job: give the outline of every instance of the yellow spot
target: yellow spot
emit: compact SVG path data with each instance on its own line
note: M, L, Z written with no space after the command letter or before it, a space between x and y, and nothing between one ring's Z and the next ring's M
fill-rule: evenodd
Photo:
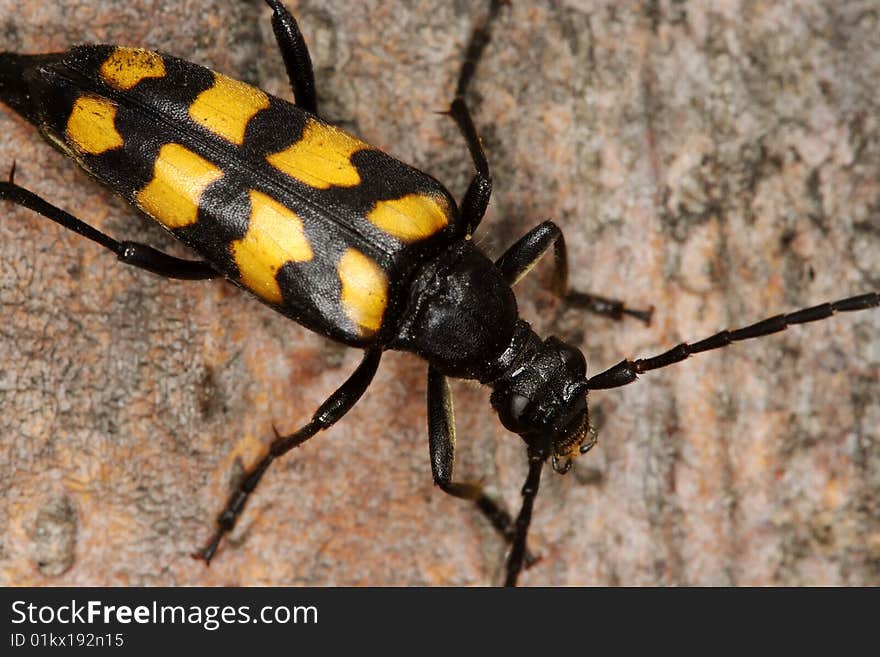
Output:
M115 128L116 104L106 99L93 96L81 96L75 102L67 124L67 136L77 150L82 153L97 155L109 150L117 148L123 145L123 139Z
M199 201L202 194L209 184L222 177L221 169L179 144L172 143L162 146L154 166L154 178L136 194L136 201L140 208L168 228L178 228L197 222Z
M102 79L106 84L118 90L127 91L131 89L145 78L163 78L166 73L163 59L158 53L142 49L126 47L117 47L102 65L99 72Z
M359 184L361 179L357 170L351 162L351 157L356 152L370 147L369 146L336 127L319 123L309 118L305 125L302 136L299 140L284 150L266 157L270 164L284 173L314 188L326 189L332 186L350 187Z
M344 311L350 320L358 326L362 334L370 335L380 328L387 303L387 278L377 263L357 250L349 248L345 250L338 264L338 273L341 284L341 300Z
M214 72L215 84L200 94L189 108L189 114L196 121L215 134L235 144L242 145L248 122L261 110L269 107L269 99L265 92L239 81Z
M448 224L448 207L445 200L422 194L410 194L397 199L378 201L366 217L369 221L385 232L405 242L411 242L427 238L441 230Z
M251 210L247 232L243 238L232 242L230 246L232 255L238 267L244 285L263 299L278 304L282 303L282 294L276 278L279 269L288 261L302 262L312 260L313 252L303 230L303 224L300 218L288 208L262 193L250 190Z

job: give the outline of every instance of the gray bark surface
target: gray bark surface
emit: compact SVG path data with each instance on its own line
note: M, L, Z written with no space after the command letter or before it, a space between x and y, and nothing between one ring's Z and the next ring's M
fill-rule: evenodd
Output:
M261 455L273 432L295 430L357 365L360 355L304 330L224 282L171 282L123 266L101 249L25 210L4 204L0 220L0 583L7 585L487 585L501 582L505 547L472 507L443 495L431 482L426 433L424 363L409 354L386 353L374 385L347 418L273 467L209 569L188 556L209 537L234 477ZM657 309L652 327L562 310L548 290L550 267L544 262L516 287L521 313L542 334L556 333L582 346L591 372L785 311L880 289L880 5L875 1L512 2L501 14L475 82L472 105L497 190L476 241L494 257L538 222L552 217L567 234L573 286ZM546 470L530 543L543 559L521 578L525 585L878 585L880 575L880 310L839 317L693 358L622 389L590 395L601 443L564 478ZM460 199L472 171L465 145L451 120L434 112L448 107L468 32L486 10L476 2L290 2L313 52L322 115L443 181ZM109 0L32 3L0 0L0 50L46 53L89 41L143 45L181 56L290 97L285 74L262 2ZM185 250L43 142L36 131L4 109L0 114L0 169L17 161L17 181L120 239L140 239L182 256ZM526 467L522 441L504 431L488 404L488 389L454 382L458 429L457 476L481 480L515 509Z

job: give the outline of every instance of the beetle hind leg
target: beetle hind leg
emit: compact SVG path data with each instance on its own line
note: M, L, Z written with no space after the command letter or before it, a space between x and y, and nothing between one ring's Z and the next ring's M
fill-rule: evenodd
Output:
M99 244L114 253L121 262L173 279L196 280L216 278L220 275L209 263L178 258L167 254L145 244L131 241L118 241L96 229L90 225L46 201L36 194L14 183L10 173L10 180L0 183L0 200L7 200L21 206L26 207L74 232Z

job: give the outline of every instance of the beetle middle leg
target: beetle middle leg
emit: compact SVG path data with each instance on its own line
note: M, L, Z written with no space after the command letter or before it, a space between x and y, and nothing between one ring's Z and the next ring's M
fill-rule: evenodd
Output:
M317 102L313 68L307 45L300 31L296 21L280 0L265 0L273 11L272 24L277 44L282 55L294 95L296 106L317 116Z
M564 236L558 226L551 221L545 221L533 229L509 248L495 263L502 272L506 281L512 286L528 273L541 257L552 247L554 251L554 269L552 283L552 291L563 299L565 304L589 310L619 321L626 315L634 317L650 325L654 307L644 310L629 308L621 301L568 289L568 262Z
M224 535L232 530L248 499L272 462L292 449L301 445L320 431L327 429L343 417L357 402L371 383L376 372L381 358L381 349L369 349L365 354L357 369L318 409L308 423L293 433L284 436L276 434L276 438L271 444L268 452L254 467L250 469L229 498L224 509L217 517L217 528L214 535L207 545L192 555L209 563L213 557Z
M448 113L456 122L468 146L476 171L462 201L460 210L466 227L466 234L473 234L483 217L488 206L492 190L492 182L486 157L465 100L466 93L483 53L491 38L491 25L503 4L502 0L491 0L488 14L484 22L472 32L457 81L455 96Z
M564 238L559 228L549 220L538 226L507 250L496 263L504 272L508 282L512 285L526 274L552 245L554 249L554 267L553 290L567 305L585 309L620 321L627 314L649 324L654 309L642 310L629 308L622 301L584 292L568 289L568 264ZM504 2L500 0L491 0L487 18L472 32L459 74L456 89L456 97L449 112L456 122L466 141L477 172L470 185L461 204L461 211L469 234L473 233L486 211L492 188L487 159L464 98L473 78L478 64L491 38L491 26Z
M462 97L456 97L451 106L449 113L455 120L467 143L476 171L462 201L460 210L465 226L466 234L471 235L475 231L483 217L488 206L492 191L492 181L489 171L488 162L465 101Z

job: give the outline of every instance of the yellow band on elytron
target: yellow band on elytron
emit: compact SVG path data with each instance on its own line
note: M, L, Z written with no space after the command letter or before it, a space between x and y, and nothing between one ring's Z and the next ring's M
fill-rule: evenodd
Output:
M202 125L208 130L234 144L242 145L248 123L258 112L269 107L269 99L266 93L247 84L214 72L215 81L212 87L202 92L189 107L189 113L193 120Z
M148 78L160 78L165 76L166 72L163 59L159 54L152 51L137 48L125 47L116 47L111 54L100 67L99 74L102 80L108 85L120 91L129 91L142 80Z
M179 144L172 143L162 146L154 165L154 178L136 194L136 203L146 212L168 228L178 228L197 222L200 197L208 185L223 176L222 171L215 165Z
M367 215L369 221L385 232L405 242L414 242L431 236L446 227L449 223L448 210L445 200L441 197L442 205L436 198L422 194L413 193L397 199L378 201Z
M353 248L348 248L344 252L337 266L341 289L341 300L344 311L350 320L357 325L363 335L369 335L380 329L387 302L387 293L388 281L386 275L376 262Z
M66 129L67 137L75 148L81 153L96 155L123 146L124 140L115 127L115 120L117 108L116 104L105 98L93 96L80 96L75 102L67 123Z
M312 259L313 251L304 233L302 221L294 212L263 193L251 189L250 193L251 207L247 232L243 238L232 242L230 248L244 285L265 300L278 304L282 303L282 293L276 278L279 269L287 262L304 262Z
M333 186L351 187L360 184L361 178L356 168L351 162L351 156L357 151L369 148L369 146L336 127L318 123L312 119L307 119L301 138L283 151L269 155L267 159L270 164L282 172L314 188L327 189Z

